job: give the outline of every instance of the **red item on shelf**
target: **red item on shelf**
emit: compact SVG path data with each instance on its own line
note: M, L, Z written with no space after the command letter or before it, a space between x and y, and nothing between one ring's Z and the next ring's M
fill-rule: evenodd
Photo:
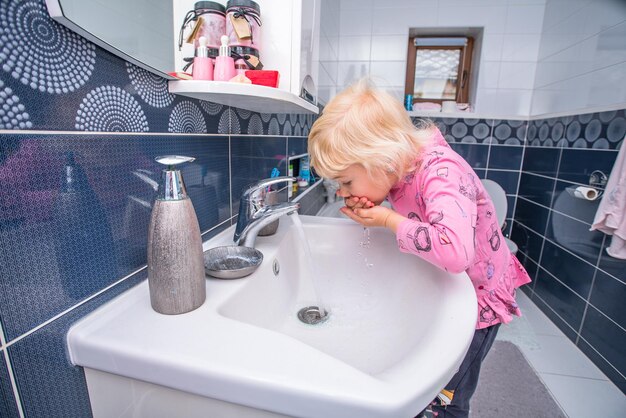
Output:
M186 72L168 72L169 75L175 77L179 79L186 80L192 80L193 78L192 74L190 74Z
M245 76L251 80L252 84L261 85L277 88L279 83L279 72L274 70L245 70Z

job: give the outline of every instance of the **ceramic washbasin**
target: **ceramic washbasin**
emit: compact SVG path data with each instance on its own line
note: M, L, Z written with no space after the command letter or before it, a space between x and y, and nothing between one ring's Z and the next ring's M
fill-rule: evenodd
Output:
M415 257L397 251L394 234L382 229L365 229L349 220L318 217L300 216L313 255L308 259L298 231L290 217L283 217L276 235L257 238L256 246L264 255L264 262L251 276L237 280L207 279L207 301L198 309L188 314L173 316L160 315L150 308L148 288L144 282L90 314L72 327L68 335L69 354L73 363L88 368L174 389L178 391L247 407L247 411L306 417L412 417L431 401L458 368L473 334L476 317L476 302L473 288L466 274L448 274ZM296 318L299 308L320 303L331 313L326 321L316 325L303 324ZM204 244L205 249L232 243L232 227Z

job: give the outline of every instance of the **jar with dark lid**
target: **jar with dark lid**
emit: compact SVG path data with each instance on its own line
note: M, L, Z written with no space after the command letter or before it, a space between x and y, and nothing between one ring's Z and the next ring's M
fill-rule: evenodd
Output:
M226 33L229 37L229 46L234 47L248 47L260 51L261 47L261 31L260 29L262 24L260 7L255 1L249 0L228 0L226 8ZM259 57L260 53L255 54L249 54Z
M199 1L194 4L194 9L187 12L181 28L179 40L179 50L182 46L183 40L183 30L190 24L195 25L199 18L201 17L203 21L198 31L194 37L194 50L198 48L199 44L199 38L204 36L206 38L210 56L217 56L220 43L220 37L226 33L226 7L220 3L212 1Z

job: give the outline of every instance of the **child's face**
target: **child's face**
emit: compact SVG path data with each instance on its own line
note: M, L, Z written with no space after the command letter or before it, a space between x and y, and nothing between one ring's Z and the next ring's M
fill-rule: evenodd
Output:
M378 205L383 202L395 182L391 175L385 173L379 181L374 182L367 172L364 167L358 164L353 164L346 169L340 172L335 179L339 184L340 187L336 194L342 198L355 197L365 197L372 202Z

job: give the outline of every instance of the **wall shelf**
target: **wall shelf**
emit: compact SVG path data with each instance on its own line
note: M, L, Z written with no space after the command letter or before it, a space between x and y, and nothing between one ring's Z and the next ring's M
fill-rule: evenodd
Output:
M169 80L169 93L190 97L261 113L309 113L318 114L318 107L292 93L276 88L258 85L228 82L196 80Z

